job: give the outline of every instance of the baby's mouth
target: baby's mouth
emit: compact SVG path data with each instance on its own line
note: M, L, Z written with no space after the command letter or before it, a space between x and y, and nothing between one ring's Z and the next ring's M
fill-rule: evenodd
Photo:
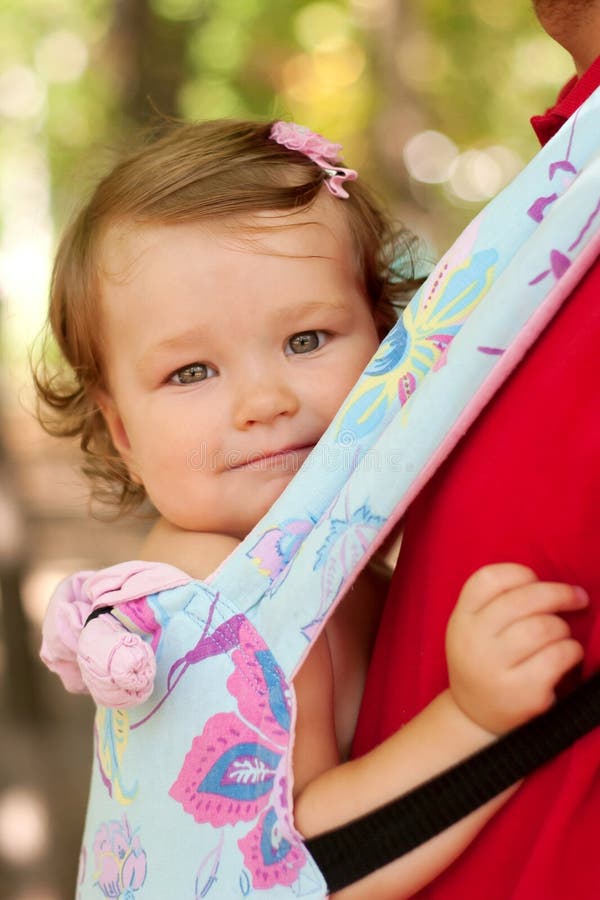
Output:
M314 444L299 444L287 447L250 454L244 458L232 460L227 467L233 470L237 470L246 468L258 471L267 470L281 466L297 469L313 449Z

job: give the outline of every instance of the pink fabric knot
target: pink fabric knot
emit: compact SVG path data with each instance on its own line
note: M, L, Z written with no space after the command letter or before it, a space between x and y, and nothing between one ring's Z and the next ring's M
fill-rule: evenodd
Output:
M73 692L91 692L95 700L104 705L133 705L146 699L153 687L155 664L153 656L160 630L144 599L149 595L192 582L190 576L175 567L162 563L143 561L129 561L98 571L82 571L68 578L59 584L51 598L42 628L41 659L50 670L58 674L67 690ZM142 637L134 636L122 625L109 616L102 616L85 625L92 611L104 606L126 609L133 625L148 636L151 645L146 644ZM121 634L130 636L119 644ZM119 652L111 657L111 652L118 647ZM109 631L99 639L102 629Z
M107 605L114 606L187 583L191 580L190 576L178 569L165 563L135 560L117 564L88 574L83 587L91 605L91 610Z
M318 134L305 127L291 122L278 121L273 124L269 137L279 144L287 148L301 153L309 158L324 170L328 176L325 182L327 189L335 196L347 199L349 195L342 185L346 181L352 181L358 178L357 171L341 166L340 161L341 145L330 141Z
M91 571L83 571L60 582L52 595L42 628L42 644L40 655L43 662L50 670L58 674L67 690L76 693L84 693L88 689L83 681L76 656L79 636L91 611L89 599L84 589L85 581L95 573Z
M117 708L128 708L145 702L152 693L156 671L156 663L153 650L140 635L129 632L110 615L103 615L91 621L82 629L79 639L77 657L83 681L97 704Z

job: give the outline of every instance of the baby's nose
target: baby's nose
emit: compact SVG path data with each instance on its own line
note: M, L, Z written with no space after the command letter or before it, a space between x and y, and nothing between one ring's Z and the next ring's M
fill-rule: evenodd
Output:
M271 373L255 373L247 377L236 392L236 396L234 404L234 423L236 427L243 430L255 424L269 424L282 415L294 415L299 407L299 401L296 393L288 382L276 377Z

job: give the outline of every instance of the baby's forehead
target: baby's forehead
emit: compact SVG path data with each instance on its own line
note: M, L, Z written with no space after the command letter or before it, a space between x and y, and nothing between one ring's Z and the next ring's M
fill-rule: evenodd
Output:
M165 251L165 236L171 237L178 232L189 236L191 229L197 237L199 245L215 242L233 252L251 252L303 258L320 256L342 258L352 253L352 240L347 218L338 208L340 203L327 196L320 198L309 207L298 210L263 210L242 215L238 214L208 219L201 218L182 221L159 221L151 222L119 221L109 224L104 230L99 243L99 272L101 278L122 283L133 277L150 255Z
M118 280L125 280L134 273L136 266L143 261L144 256L152 250L157 238L154 228L131 221L116 221L105 227L100 237L98 248L98 257L99 271L101 279Z
M347 217L336 210L333 200L331 210L317 202L308 208L292 211L262 211L231 223L230 236L240 246L245 246L259 253L261 249L266 253L303 257L317 257L321 256L341 258L352 250L352 240Z

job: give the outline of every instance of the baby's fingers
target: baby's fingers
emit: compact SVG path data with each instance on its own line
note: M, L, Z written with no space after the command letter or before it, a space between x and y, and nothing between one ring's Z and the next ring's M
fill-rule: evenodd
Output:
M458 607L460 611L467 614L472 613L476 614L498 598L515 589L537 582L537 577L534 571L528 567L514 563L500 563L487 565L474 572L465 583L461 592L458 602Z
M501 636L504 629L510 628L514 623L529 617L564 612L572 612L585 608L589 602L588 594L581 588L562 583L544 582L535 582L509 591L497 597L481 611L481 615L485 615L493 633Z
M530 709L526 710L528 717L543 713L554 703L556 685L572 668L582 661L584 654L582 645L571 637L548 645L532 656L512 671L518 678L518 683L522 686L523 696L528 696ZM520 690L519 686L515 684L515 689Z
M570 629L566 621L559 616L550 614L541 614L524 618L513 622L501 631L497 638L500 642L501 653L500 657L509 668L519 665L547 646L570 637Z

